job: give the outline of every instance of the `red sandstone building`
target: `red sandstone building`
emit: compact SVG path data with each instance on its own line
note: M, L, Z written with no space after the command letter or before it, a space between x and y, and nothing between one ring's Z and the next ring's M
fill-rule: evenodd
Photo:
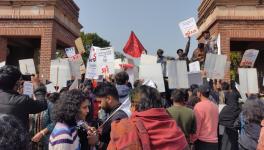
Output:
M198 10L198 25L201 31L209 30L211 34L217 36L219 32L221 36L221 48L222 54L228 55L230 60L230 53L233 51L238 51L242 53L248 49L256 49L260 50L260 53L255 64L258 71L258 75L262 85L262 81L264 74L264 6L262 0L203 0ZM201 34L197 37L199 41L203 41ZM230 79L229 73L227 74L226 79Z
M73 0L0 0L0 62L5 60L7 64L18 65L18 59L34 58L35 63L40 74L42 74L46 80L49 78L50 60L55 58L56 49L63 49L67 47L74 46L74 41L80 34L81 25L78 21L79 15L79 9Z

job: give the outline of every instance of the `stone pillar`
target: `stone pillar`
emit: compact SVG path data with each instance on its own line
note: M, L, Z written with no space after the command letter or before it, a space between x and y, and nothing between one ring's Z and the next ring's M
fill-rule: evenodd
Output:
M41 38L41 39L40 58L39 75L41 79L43 76L43 80L49 80L50 72L50 63L54 52L56 48L56 40L53 36L53 29L51 28L47 28Z
M0 37L0 62L5 61L6 61L7 53L8 55L7 48L7 39L3 37Z

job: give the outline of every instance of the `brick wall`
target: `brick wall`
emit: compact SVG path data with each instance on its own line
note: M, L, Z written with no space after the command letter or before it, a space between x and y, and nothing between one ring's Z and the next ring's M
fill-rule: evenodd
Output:
M2 37L0 37L0 62L1 62L6 60L7 52L7 42L6 38Z

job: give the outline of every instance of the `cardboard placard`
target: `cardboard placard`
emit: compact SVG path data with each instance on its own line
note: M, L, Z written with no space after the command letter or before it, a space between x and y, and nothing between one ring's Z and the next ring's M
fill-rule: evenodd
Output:
M36 74L35 65L33 59L22 59L24 60L19 60L19 64L20 70L23 75L27 75Z
M33 96L33 84L31 82L27 81L25 81L23 85L23 94L26 95L27 95L32 98Z
M207 77L211 79L224 79L226 64L227 60L227 56L225 55L220 55L208 53L206 56L205 64L204 68L207 72Z
M186 20L179 23L179 26L182 32L184 37L190 37L198 33L198 31L199 31L195 20L192 16L192 18L190 18Z
M247 50L246 50L243 56L242 60L240 64L240 66L247 67L254 67L254 64L256 60L259 53L259 50L251 49Z
M241 94L244 93L255 94L259 93L258 80L257 76L257 72L256 68L240 68L238 69L239 77L239 83L240 81L239 89Z
M85 50L81 37L80 37L75 40L75 44L79 53L84 53L85 51Z
M185 89L189 88L188 75L186 61L171 61L167 64L169 87L171 89L176 89L183 88Z
M131 69L127 69L126 72L128 73L129 77L129 81L132 85L133 87L134 82L139 79L139 72L138 68L135 67Z
M70 58L76 55L75 48L73 47L69 47L71 48L66 48L65 51L68 58Z
M51 60L50 76L50 80L55 86L59 86L60 88L65 87L67 87L67 82L69 79L70 81L72 76L71 74L71 70L70 66L69 61L68 59L57 59L55 60Z
M45 85L48 93L53 93L57 92L53 84L54 83L50 83L50 84Z
M159 64L155 63L157 64L147 65L140 65L139 68L139 79L144 79L145 81L150 80L154 81L157 85L158 88L157 88L159 92L165 92L164 80L163 78L161 64Z
M79 83L78 79L75 79L71 86L70 86L69 90L78 89L79 85Z
M199 86L202 85L203 85L203 81L202 76L200 72L195 72L197 73L188 73L188 76L189 86L194 85L194 84Z
M92 46L90 50L89 60L88 58L87 62L87 66L85 76L85 78L90 79L96 79L98 78L96 66L96 53L97 49L101 49L98 47Z
M155 56L142 54L140 60L140 65L148 65L157 64L157 57Z

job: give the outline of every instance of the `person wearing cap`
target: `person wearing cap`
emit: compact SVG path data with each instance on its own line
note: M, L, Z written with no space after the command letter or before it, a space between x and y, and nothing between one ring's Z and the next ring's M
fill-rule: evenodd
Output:
M217 105L208 99L210 92L210 88L208 84L206 84L199 87L197 95L201 101L196 104L194 108L194 112L196 120L196 130L197 128L195 135L191 138L194 143L196 150L217 150L218 148L218 131L217 133L218 127L218 117L219 119L218 109Z
M166 69L167 63L167 58L163 56L164 51L162 49L158 49L157 52L157 63L161 63L162 69L163 77L166 77L166 71L167 73Z

